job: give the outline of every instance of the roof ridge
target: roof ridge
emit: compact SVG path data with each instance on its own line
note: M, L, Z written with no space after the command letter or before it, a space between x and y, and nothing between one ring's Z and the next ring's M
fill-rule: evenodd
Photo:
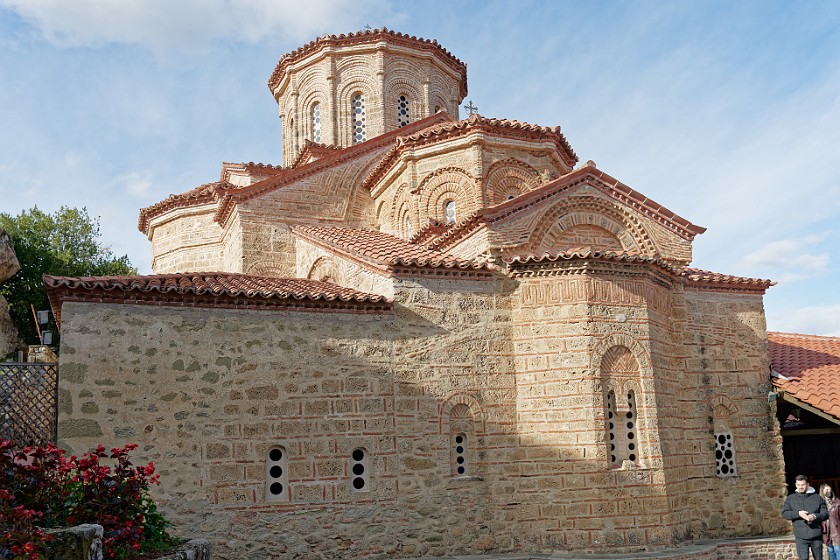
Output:
M397 43L410 44L423 50L435 51L441 54L444 62L462 76L460 92L462 98L467 95L467 81L466 64L457 58L434 39L430 40L415 36L411 36L382 27L381 29L364 30L347 34L329 35L325 34L294 50L281 56L267 83L272 94L281 80L283 74L288 66L327 46L336 47L385 40L390 40Z
M452 122L442 123L438 125L399 137L396 144L383 158L380 162L368 175L362 183L369 190L390 168L400 153L408 148L448 139L477 130L508 130L531 135L551 135L558 146L558 150L565 161L571 167L577 162L578 158L559 126L545 126L507 119L500 119L485 117L478 114L473 114L466 118Z

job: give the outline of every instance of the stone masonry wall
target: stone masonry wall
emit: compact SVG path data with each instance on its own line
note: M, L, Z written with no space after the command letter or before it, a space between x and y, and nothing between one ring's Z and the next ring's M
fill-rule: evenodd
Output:
M573 550L639 550L697 538L786 531L776 515L783 489L778 443L778 429L767 417L760 297L683 291L669 276L645 267L605 265L580 269L552 264L532 276L478 280L441 277L391 279L395 312L379 316L329 312L269 312L67 302L63 306L59 438L75 454L97 444L140 443L138 461L157 461L164 484L155 492L185 534L211 537L221 558L263 558L282 554L348 558ZM610 459L607 394L612 389L618 396L634 392L636 458L615 464ZM734 436L739 478L716 478L713 433L722 423L708 414L730 402L734 403L726 420ZM269 451L282 448L286 480L277 495L270 492ZM367 492L353 491L353 450L364 449Z

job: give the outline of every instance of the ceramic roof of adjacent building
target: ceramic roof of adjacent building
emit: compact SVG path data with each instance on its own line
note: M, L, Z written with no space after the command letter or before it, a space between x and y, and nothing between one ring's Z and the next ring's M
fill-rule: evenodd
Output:
M282 56L276 66L267 83L272 95L280 83L284 74L289 66L323 49L348 47L365 44L383 42L425 51L436 55L439 60L451 68L461 76L460 94L462 99L467 95L467 73L466 64L461 61L444 48L435 40L429 40L389 30L384 28L378 29L366 30L354 33L335 35L324 35L297 49Z
M554 142L563 160L570 168L577 163L578 158L568 141L562 133L559 126L549 127L535 125L514 120L489 118L474 113L467 118L459 121L446 123L411 134L404 135L398 139L396 144L371 172L363 183L369 190L393 167L404 151L454 138L462 137L475 132L481 132L520 139L535 140L548 140Z
M431 249L405 241L397 237L379 231L317 226L294 226L291 231L305 240L311 242L326 250L338 253L360 264L388 273L406 273L432 269L469 272L485 276L490 274L497 268L491 263L462 259L443 252Z
M795 400L813 408L833 418L836 423L840 423L840 338L823 336L774 332L768 332L771 369L783 377L773 377L772 382L775 387Z
M390 303L387 298L328 283L305 279L266 277L232 273L201 272L138 276L64 277L46 275L43 280L57 321L61 321L61 304L70 301L186 306L191 307L215 307L245 309L320 309L362 312L381 312L390 310Z

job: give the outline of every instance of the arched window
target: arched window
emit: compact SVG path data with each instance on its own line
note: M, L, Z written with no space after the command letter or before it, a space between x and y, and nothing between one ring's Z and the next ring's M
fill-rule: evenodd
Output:
M321 110L320 103L317 102L313 104L311 111L312 127L312 140L317 143L321 143Z
M366 141L366 124L365 101L362 93L357 93L352 97L353 115L353 144L357 144Z
M410 123L410 104L408 99L405 95L401 95L398 100L397 107L397 121L398 127L403 127Z
M445 222L448 224L452 224L456 223L457 216L456 209L456 204L454 200L449 200L444 203L444 210Z
M280 445L269 450L267 457L265 478L266 482L266 501L289 501L288 476L288 461L285 448Z
M475 432L472 412L467 404L460 403L451 408L449 422L450 426L450 456L451 474L456 477L467 476L475 476L475 466L471 460L474 456L475 440Z

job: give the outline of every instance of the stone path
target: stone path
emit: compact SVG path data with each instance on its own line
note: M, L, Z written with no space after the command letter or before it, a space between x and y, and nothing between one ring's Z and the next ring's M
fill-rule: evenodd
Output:
M744 545L768 543L793 543L793 537L789 535L783 535L775 537L728 539L701 541L689 545L650 552L622 553L614 554L558 553L521 553L434 557L434 560L641 560L654 559L663 560L689 557L693 554L700 554L712 552L717 546L724 544ZM411 558L405 560L429 560L429 558Z

